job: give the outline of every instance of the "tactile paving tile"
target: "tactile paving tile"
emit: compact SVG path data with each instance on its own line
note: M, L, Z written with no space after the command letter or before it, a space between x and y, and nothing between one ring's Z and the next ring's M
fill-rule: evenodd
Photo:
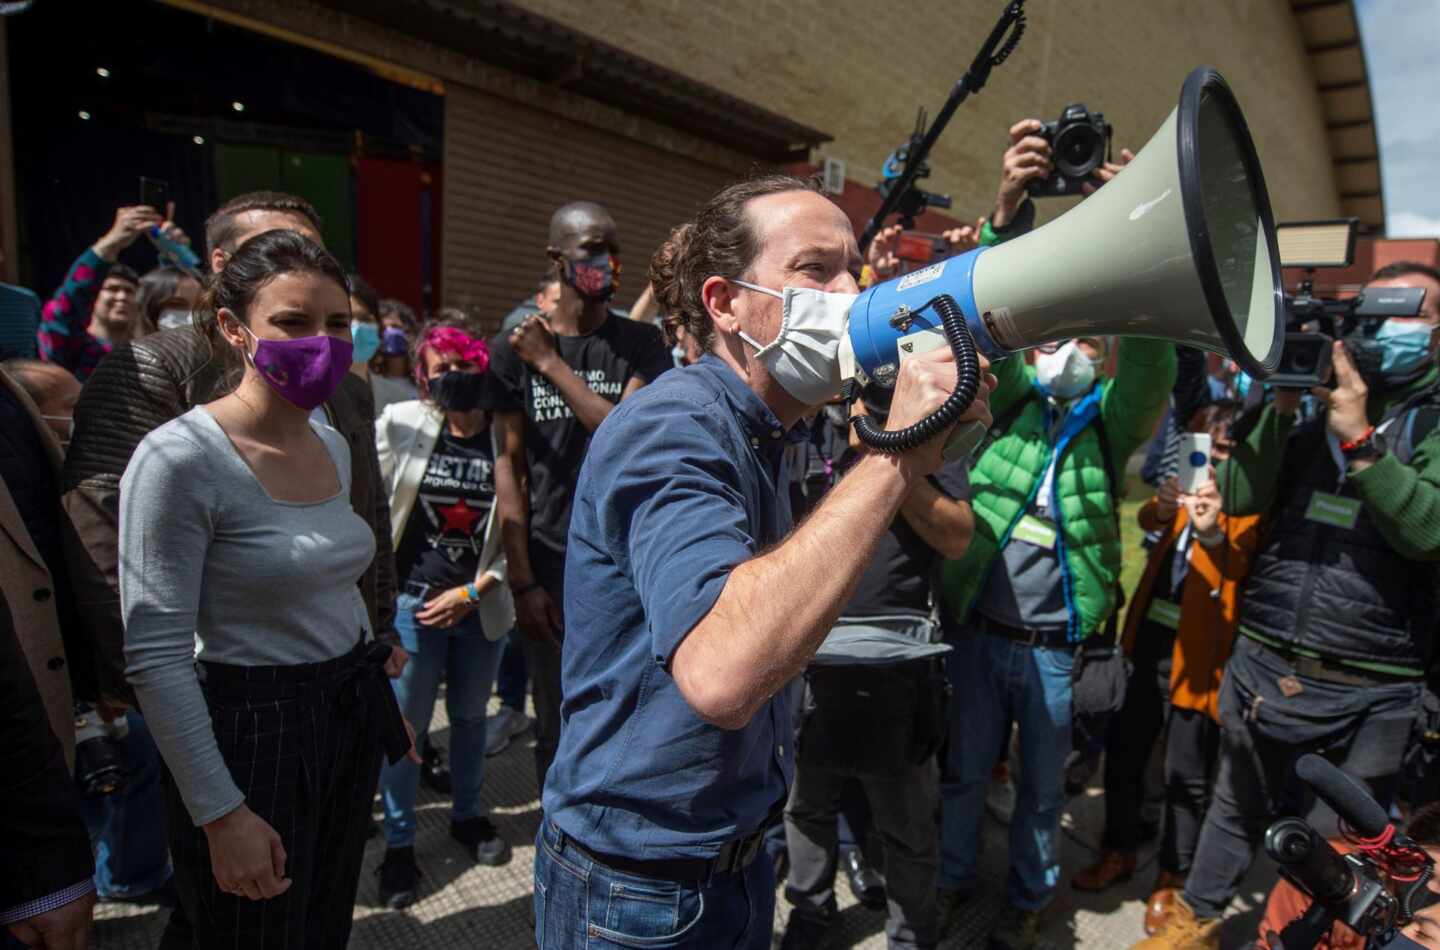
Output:
M532 735L527 732L487 762L484 796L499 833L513 846L513 860L498 869L472 865L462 846L448 837L449 801L420 785L415 850L422 873L420 901L401 912L376 907L377 869L384 853L383 831L369 842L359 887L351 949L356 950L450 950L457 947L490 950L530 950L534 947L531 903L533 843L541 813L535 791ZM1068 887L1069 878L1092 859L1103 821L1103 800L1097 786L1067 803L1061 884L1041 926L1040 950L1123 950L1142 938L1143 904L1154 878L1154 846L1148 846L1133 879L1100 895L1081 894ZM988 930L1003 909L1009 828L986 817L980 888L940 946L942 950L984 947ZM91 941L93 950L151 950L157 945L169 912L155 907L110 904L98 906ZM1264 897L1275 877L1273 867L1262 857L1248 876L1221 934L1225 948L1252 946ZM840 911L834 947L884 950L884 913L859 906L843 881L836 888ZM431 726L433 742L448 745L448 724L442 691ZM777 895L776 942L783 931L789 908L781 892Z

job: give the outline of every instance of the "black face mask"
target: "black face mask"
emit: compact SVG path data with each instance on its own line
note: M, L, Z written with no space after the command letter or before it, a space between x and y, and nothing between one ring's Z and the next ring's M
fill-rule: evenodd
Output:
M457 412L475 410L479 405L483 379L481 373L450 371L437 376L429 377L428 382L429 398L444 410Z

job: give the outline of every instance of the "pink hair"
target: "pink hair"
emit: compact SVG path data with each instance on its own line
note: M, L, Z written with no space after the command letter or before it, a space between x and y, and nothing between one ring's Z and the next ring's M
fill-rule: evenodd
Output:
M416 351L417 361L415 368L417 379L424 376L424 355L427 350L443 353L452 352L459 354L461 358L475 363L481 373L486 372L490 360L488 346L485 340L474 337L455 327L449 326L433 327L425 333L422 341Z

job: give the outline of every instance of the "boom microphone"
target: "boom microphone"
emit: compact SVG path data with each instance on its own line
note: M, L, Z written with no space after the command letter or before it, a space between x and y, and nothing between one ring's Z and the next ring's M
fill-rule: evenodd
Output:
M1313 790L1348 825L1363 839L1378 839L1385 835L1391 824L1389 817L1364 786L1319 755L1311 753L1301 757L1294 766L1295 775Z

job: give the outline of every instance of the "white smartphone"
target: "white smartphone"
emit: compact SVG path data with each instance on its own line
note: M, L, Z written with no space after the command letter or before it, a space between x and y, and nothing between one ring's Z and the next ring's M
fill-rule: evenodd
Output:
M1211 436L1207 433L1184 433L1180 435L1178 452L1179 456L1178 483L1182 493L1193 493L1210 480L1209 470L1211 447Z

